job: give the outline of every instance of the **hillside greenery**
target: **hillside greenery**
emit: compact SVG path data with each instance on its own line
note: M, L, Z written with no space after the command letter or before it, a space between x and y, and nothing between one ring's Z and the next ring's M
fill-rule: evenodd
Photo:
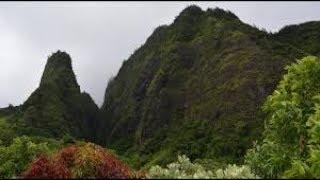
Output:
M290 25L286 26L279 31L279 32L274 35L274 38L280 41L296 47L302 49L310 54L319 56L320 54L320 44L318 43L320 40L320 36L318 32L316 31L318 31L320 27L320 23L316 21L310 21L312 22L308 22L295 25Z
M252 142L260 138L263 131L263 122L265 115L260 109L268 95L272 93L285 71L284 67L298 59L309 54L304 48L298 47L283 38L282 33L278 35L268 33L244 23L232 13L218 8L204 11L196 6L189 6L178 15L172 24L158 27L141 47L134 52L122 65L117 75L109 81L105 96L105 101L101 109L106 123L106 143L123 155L137 167L149 167L155 164L165 165L175 160L175 154L186 154L191 160L202 159L213 159L226 163L238 163L242 162L247 149L252 147ZM312 29L312 33L320 33Z

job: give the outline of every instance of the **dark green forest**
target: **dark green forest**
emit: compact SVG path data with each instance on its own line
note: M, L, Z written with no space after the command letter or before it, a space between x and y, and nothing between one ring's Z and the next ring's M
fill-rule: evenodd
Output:
M103 106L98 107L88 93L81 91L72 67L72 60L67 52L59 51L52 53L48 58L39 86L23 104L0 109L0 178L36 177L53 178L86 178L90 177L103 178L320 178L320 58L320 21L315 21L285 26L275 34L244 23L234 13L219 8L203 10L193 5L185 8L170 25L158 26L151 35L122 65L117 75L108 80Z

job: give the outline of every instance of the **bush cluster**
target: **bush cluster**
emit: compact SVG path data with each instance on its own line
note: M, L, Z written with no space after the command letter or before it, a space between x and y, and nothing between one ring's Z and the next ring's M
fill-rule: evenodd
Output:
M250 167L246 166L228 165L227 168L223 169L217 169L214 174L211 170L207 170L201 165L197 163L194 163L190 162L189 158L184 155L181 156L178 156L178 161L167 165L167 168L163 168L157 165L150 168L147 174L147 178L167 178L198 179L226 178L230 179L231 178L246 178L244 179L253 178L258 178L258 177L251 173Z
M51 177L60 178L131 178L135 177L136 173L123 163L114 155L101 147L92 143L87 143L81 144L77 143L79 144L69 146L52 155L40 155L39 157L29 164L28 169L23 173L23 177L28 178L53 178Z

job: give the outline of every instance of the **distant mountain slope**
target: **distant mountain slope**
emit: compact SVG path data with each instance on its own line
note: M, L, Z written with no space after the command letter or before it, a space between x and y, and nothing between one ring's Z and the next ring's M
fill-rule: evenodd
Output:
M181 12L171 25L158 27L147 40L128 60L124 62L116 77L110 81L106 90L104 103L101 109L105 114L107 143L119 151L139 158L141 165L147 163L166 163L174 159L177 153L186 154L193 159L198 158L219 158L223 160L235 162L241 160L246 149L260 136L263 126L262 114L260 114L260 109L267 96L272 92L284 72L284 66L307 54L300 48L278 40L275 36L259 30L242 22L232 13L218 8L205 11L196 6L189 6Z
M290 44L307 52L313 55L320 55L320 26L320 22L318 21L310 21L312 22L308 22L295 25L289 25L283 28L277 33L274 35L275 39L280 41L286 43Z
M24 104L18 107L15 107L14 116L8 121L11 123L15 123L18 128L17 133L55 137L61 137L66 134L69 134L75 137L88 139L92 141L96 142L96 133L99 110L97 106L88 94L84 92L80 93L80 88L78 84L72 68L70 56L64 52L58 51L49 57L39 86L31 95Z

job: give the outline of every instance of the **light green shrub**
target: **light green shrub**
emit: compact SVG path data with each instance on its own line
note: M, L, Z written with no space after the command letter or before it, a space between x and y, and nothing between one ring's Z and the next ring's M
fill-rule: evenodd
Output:
M280 82L273 94L269 96L263 107L263 109L267 116L265 123L264 140L249 150L246 156L246 162L252 169L258 175L265 178L320 178L320 172L320 97L320 60L318 57L308 56L287 67L287 73Z
M12 144L8 146L0 146L0 178L10 178L18 176L23 171L24 171L27 165L37 154L50 151L47 145L47 143L39 143L37 144L32 141L32 139L26 136L22 136L14 139Z
M190 162L189 158L184 155L178 157L178 161L167 165L167 168L163 168L157 165L150 168L147 174L146 178L159 178L190 179L203 179L224 178L228 179L233 178L259 178L253 174L248 166L243 166L229 165L224 169L218 169L215 174L211 171L205 169L201 164L195 163Z
M152 166L147 174L147 178L180 178L184 179L197 178L207 179L213 177L213 173L210 171L206 171L200 164L196 163L191 163L189 159L189 158L184 155L180 156L178 156L178 162L170 163L172 164L167 165L167 168L161 168L160 166L156 165L157 166Z
M244 165L240 166L234 164L232 165L227 165L229 166L225 169L220 169L216 171L216 178L223 179L258 179L259 177L253 174L250 169L249 166Z

